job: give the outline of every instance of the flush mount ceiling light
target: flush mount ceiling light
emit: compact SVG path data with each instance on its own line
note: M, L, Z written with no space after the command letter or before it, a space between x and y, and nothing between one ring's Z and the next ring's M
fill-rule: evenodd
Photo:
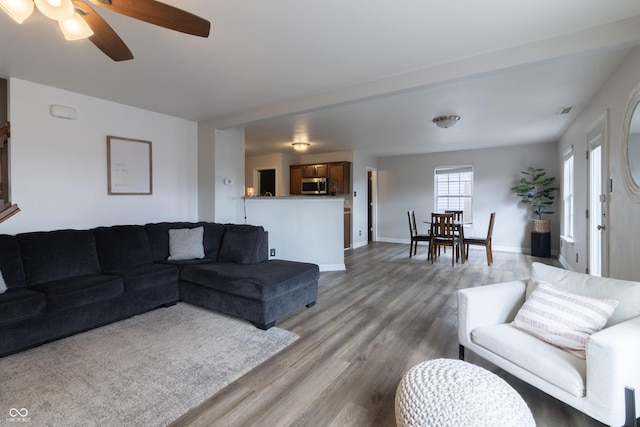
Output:
M89 4L139 20L187 34L204 37L208 37L210 30L210 22L202 18L185 11L154 0L0 0L0 8L19 24L25 21L32 13L35 7L45 16L58 22L61 30L67 40L75 40L87 38L104 53L115 61L121 61L133 59L132 53L123 41L107 23Z
M301 152L305 151L309 148L310 144L311 143L303 142L296 142L292 143L292 145L295 150Z
M453 126L460 120L460 116L454 115L448 115L446 116L442 116L434 118L433 121L438 127L443 128L448 128Z

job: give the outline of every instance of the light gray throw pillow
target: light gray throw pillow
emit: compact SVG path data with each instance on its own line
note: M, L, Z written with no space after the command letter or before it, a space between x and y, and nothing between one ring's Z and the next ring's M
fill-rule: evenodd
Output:
M204 258L203 235L205 229L201 226L193 228L175 229L169 229L169 255L168 260L183 260L200 259Z
M1 270L0 273L0 294L4 293L7 289L7 286L4 279Z

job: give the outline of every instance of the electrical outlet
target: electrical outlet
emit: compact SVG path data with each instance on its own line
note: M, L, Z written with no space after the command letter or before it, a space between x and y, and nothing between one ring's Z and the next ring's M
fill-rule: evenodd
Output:
M270 256L276 256L276 250L277 249L274 248L270 249Z
M358 235L361 236L362 235L362 231L360 229Z

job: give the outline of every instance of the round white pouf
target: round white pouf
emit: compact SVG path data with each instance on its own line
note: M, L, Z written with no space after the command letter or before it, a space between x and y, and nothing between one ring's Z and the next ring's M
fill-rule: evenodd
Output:
M441 427L479 426L496 427L535 427L535 422L529 408L519 394L501 378L485 369L460 360L450 359L435 359L418 364L409 370L404 376L397 389L395 400L395 416L398 427L436 426Z

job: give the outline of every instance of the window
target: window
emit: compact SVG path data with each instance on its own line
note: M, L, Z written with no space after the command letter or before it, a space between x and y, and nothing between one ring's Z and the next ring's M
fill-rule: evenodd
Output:
M462 210L464 214L463 218L463 222L468 223L472 222L473 171L472 166L448 166L444 167L436 167L434 171L435 195L435 208L436 212L442 213L446 210Z
M574 228L574 162L573 145L564 153L563 170L563 182L562 187L563 207L563 225L562 234L565 239L571 241L573 240Z

